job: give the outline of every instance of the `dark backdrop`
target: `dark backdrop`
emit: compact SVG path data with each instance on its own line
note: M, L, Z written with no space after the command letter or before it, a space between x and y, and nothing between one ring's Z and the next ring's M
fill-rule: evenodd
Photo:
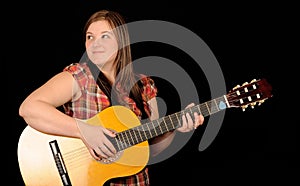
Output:
M233 4L176 3L165 3L150 1L126 4L115 1L109 3L78 1L65 4L52 1L42 1L35 3L12 1L1 8L7 9L5 14L2 10L2 36L4 43L4 81L6 85L2 87L4 112L4 117L7 122L2 122L7 130L3 130L2 150L3 160L5 164L5 176L12 185L23 185L18 166L17 153L18 139L26 124L18 114L18 107L27 95L42 84L66 65L79 60L84 50L84 44L82 36L83 25L92 12L101 9L109 9L118 11L126 17L127 22L139 20L154 19L172 22L185 27L198 35L209 47L214 54L222 69L228 90L241 83L257 78L266 78L273 88L273 96L262 105L253 109L247 109L245 113L238 109L227 109L221 129L213 142L205 151L198 151L198 147L205 125L195 132L189 142L176 154L167 160L151 166L150 170L152 185L169 185L181 183L185 185L211 183L220 182L224 185L251 185L277 183L289 185L296 180L295 173L291 170L295 168L296 152L296 125L300 119L291 119L292 107L288 105L286 90L297 78L293 70L291 56L295 50L286 41L293 41L292 33L295 25L295 13L292 5L252 3ZM137 47L133 47L134 58L156 55L164 57L182 64L183 60L191 60L185 54L173 48L155 43L148 43ZM186 69L194 78L200 88L201 102L210 99L208 87L202 74L192 67ZM170 94L167 83L158 81L159 95L167 101L168 112L176 111L175 94ZM288 81L283 79L292 76Z

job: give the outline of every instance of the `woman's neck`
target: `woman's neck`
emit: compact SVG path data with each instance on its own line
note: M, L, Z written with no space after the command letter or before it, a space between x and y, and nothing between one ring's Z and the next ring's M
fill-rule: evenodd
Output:
M115 81L115 70L114 66L110 65L104 65L100 67L98 65L98 67L100 70L106 77L111 83L112 85Z

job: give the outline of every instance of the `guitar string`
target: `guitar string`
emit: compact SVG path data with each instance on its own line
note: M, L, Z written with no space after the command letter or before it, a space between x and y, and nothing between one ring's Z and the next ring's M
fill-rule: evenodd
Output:
M180 124L181 117L177 117L180 112L181 115L186 113L187 112L191 112L191 113L200 111L199 106L199 105L196 106L189 109L186 109L186 112L183 111L169 115L159 119L162 121L155 120L145 124L148 128L147 132L144 136L145 138L142 137L140 138L135 137L135 141L133 138L133 143L132 143L127 135L127 133L125 133L127 138L125 138L125 143L130 144L130 146L137 143L135 142L141 142L141 140L145 140L166 132L174 129L181 125ZM136 131L140 132L137 130L129 130L124 132L129 132L131 139L134 136L139 136L135 134ZM202 114L207 115L211 114L211 113L208 108L205 108L207 109L202 110ZM205 104L200 105L200 107L204 105L208 107L209 104L211 107L215 100L213 100ZM169 122L164 122L166 121L171 121L172 126L167 124ZM215 108L217 108L215 112L219 111L219 110L216 104ZM161 123L155 125L154 126L153 121L154 122ZM152 124L151 130L149 130L149 125ZM222 101L224 97L221 97ZM134 134L130 133L131 132L135 133ZM220 99L221 98L216 98L216 99ZM176 125L173 124L176 123Z
M148 140L151 137L158 135L176 128L180 126L181 119L182 118L177 115L180 114L184 114L187 112L201 112L202 115L206 116L212 114L209 110L208 104L212 109L212 103L217 99L223 98L221 97L195 106L190 108L191 109L185 109L185 111L178 112L159 119L163 121L168 119L172 122L172 127L170 128L166 125L166 121L164 126L160 126L166 128L159 128L160 132L157 131L159 124L155 125L152 120L152 122L149 123L156 127L152 127L152 130L148 130L149 134L145 133ZM64 154L64 160L67 164L69 168L73 168L78 167L85 164L85 161L88 160L93 159L88 151L85 146L84 147L78 148ZM139 135L134 134L137 141L132 140L134 144L139 142L145 139L137 139L137 136L142 136L139 130L137 130L139 133ZM237 97L235 93L228 93L226 98L233 98ZM124 139L126 144L130 144L129 140ZM234 103L234 101L230 101L233 99L229 99L228 102L230 103ZM175 120L175 123L180 125L173 125ZM151 131L155 132L155 135L152 134ZM131 138L133 138L131 133L129 134ZM246 92L241 90L240 92L242 93ZM206 109L203 109L203 106L206 106ZM141 127L136 127L136 129L139 129ZM218 109L217 104L215 107ZM201 106L202 106L202 110L201 110ZM159 120L155 120L158 122ZM131 131L135 132L134 130ZM127 139L129 138L128 136Z
M92 158L92 157L89 152L85 146L79 148L77 148L71 151L67 152L63 154L65 164L69 167L67 168L73 168L80 167L80 166L85 164L86 160L88 160Z
M182 118L177 115L179 114L181 115L186 113L187 112L193 113L194 112L198 112L202 109L199 108L205 106L205 110L203 107L202 110L202 114L207 115L211 114L212 111L209 111L208 106L209 104L211 107L215 100L213 100L205 104L205 103L199 106L200 105L198 105L189 109L186 109L186 111L183 111L166 116L157 120L151 121L153 122L146 123L148 130L144 130L143 126L140 126L135 129L139 129L137 130L128 129L130 130L123 132L126 134L126 138L123 139L125 143L125 144L129 144L129 146L148 139L158 135L174 129L180 126L181 119ZM140 130L144 132L147 131L142 137L139 128L139 127L143 129ZM216 106L211 108L216 108L214 112L216 112L220 110L218 108L216 104ZM166 121L171 121L172 126L167 124L169 122L164 122ZM139 132L139 135L134 134L136 131ZM149 126L151 123L151 130L149 130ZM215 99L225 99L222 97L218 98ZM141 136L140 138L135 137L137 136ZM131 138L134 138L131 143ZM154 122L158 122L155 125ZM127 136L130 135L130 138ZM173 124L176 123L176 125Z

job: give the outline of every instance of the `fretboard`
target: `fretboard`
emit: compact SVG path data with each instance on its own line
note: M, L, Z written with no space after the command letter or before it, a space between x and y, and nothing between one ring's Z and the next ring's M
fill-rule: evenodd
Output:
M182 115L189 113L193 117L195 112L204 116L205 117L213 114L225 109L229 107L229 104L227 104L227 99L225 95L224 96L202 103L186 109L180 111L146 123L140 125L124 131L117 133L117 135L112 142L119 152L120 151L130 147L147 140L163 134L178 128L182 125Z

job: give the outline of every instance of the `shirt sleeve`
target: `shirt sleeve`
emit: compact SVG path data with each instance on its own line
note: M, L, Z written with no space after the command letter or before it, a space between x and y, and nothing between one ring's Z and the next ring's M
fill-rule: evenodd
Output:
M141 81L143 85L143 90L142 97L143 95L143 100L147 102L148 101L154 97L156 97L158 91L154 81L151 77L147 76L143 76L141 79Z
M67 71L71 73L71 74L75 74L73 73L76 72L80 69L77 67L79 67L77 63L73 63L69 65L64 68L63 71Z

